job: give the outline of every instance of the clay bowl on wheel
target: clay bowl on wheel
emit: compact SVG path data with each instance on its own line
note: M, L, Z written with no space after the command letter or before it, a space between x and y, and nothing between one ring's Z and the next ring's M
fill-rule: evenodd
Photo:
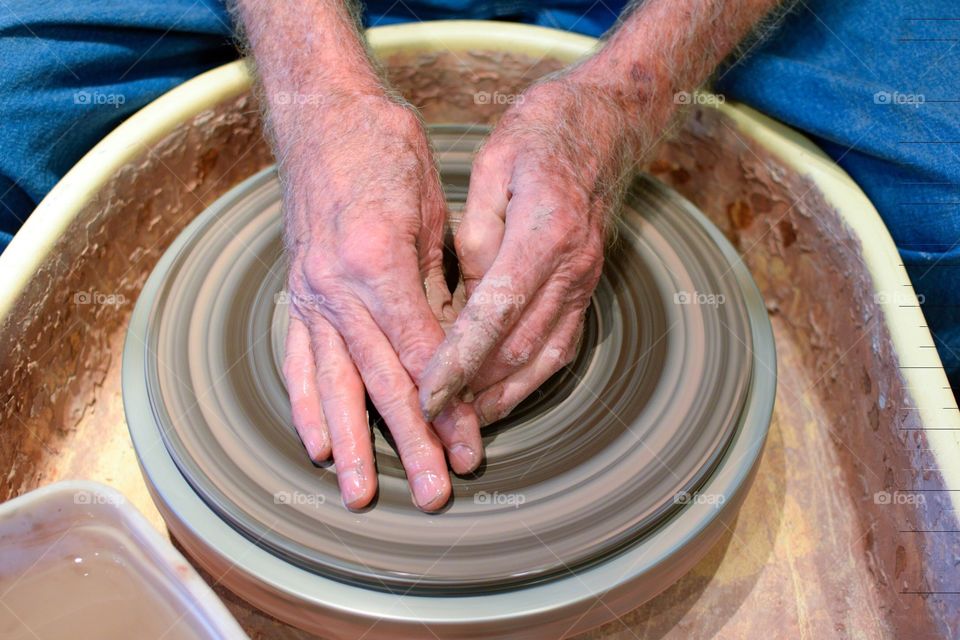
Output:
M694 107L680 130L645 168L703 211L741 253L767 304L779 358L776 411L755 478L736 518L722 519L717 542L685 576L664 575L658 597L627 613L645 594L602 594L593 609L610 606L620 618L589 633L592 638L644 633L654 637L740 637L760 634L883 637L937 637L960 625L950 594L954 538L934 531L958 530L954 514L960 455L954 433L960 419L921 313L889 237L869 202L851 181L808 142L745 107L730 104ZM120 395L121 348L135 301L162 254L189 222L231 188L272 164L245 69L237 62L183 85L124 123L76 166L44 201L0 259L5 281L0 291L4 429L0 438L0 458L8 465L2 487L5 498L65 477L100 480L120 488L163 531L165 524L150 497L128 435ZM514 95L534 79L590 51L592 40L549 30L498 23L442 23L372 29L371 43L396 84L433 124L492 124L505 105L475 100L480 92ZM248 633L268 637L308 637L240 599L228 591L243 565L238 557L227 564L198 555L199 562ZM576 634L598 621L589 614L562 633ZM191 531L174 531L191 552ZM277 594L243 593L250 600ZM401 607L389 620L407 616ZM506 621L503 634L517 630Z

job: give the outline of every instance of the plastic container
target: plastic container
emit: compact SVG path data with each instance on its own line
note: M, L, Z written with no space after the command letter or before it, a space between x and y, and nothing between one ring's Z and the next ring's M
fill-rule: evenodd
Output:
M0 505L0 615L0 637L10 640L98 639L161 638L165 640L247 638L226 608L179 552L163 539L121 493L107 486L89 481L66 481L44 487Z

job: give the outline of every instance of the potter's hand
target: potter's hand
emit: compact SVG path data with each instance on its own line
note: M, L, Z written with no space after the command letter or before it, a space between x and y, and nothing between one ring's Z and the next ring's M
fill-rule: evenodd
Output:
M601 272L604 231L610 227L626 178L664 131L677 103L689 102L690 93L778 0L646 0L635 9L595 56L554 78L533 86L508 110L475 161L466 210L456 240L469 297L465 309L428 366L420 387L421 407L428 418L437 414L466 387L476 394L475 406L484 424L501 418L574 356L586 306Z
M376 474L365 407L364 386L393 436L407 474L416 504L425 511L439 508L449 499L450 489L444 446L455 471L467 472L476 468L482 448L477 417L470 406L454 402L429 425L420 413L415 384L444 334L438 319L451 314L450 296L442 270L442 240L446 209L423 127L412 110L383 96L352 96L336 105L328 103L320 117L329 121L330 135L287 157L284 198L287 243L291 262L289 278L290 319L284 370L292 405L293 421L313 461L323 461L332 453L344 502L353 509L368 504L376 490Z
M475 407L485 425L501 418L575 356L586 309L601 272L605 230L611 223L628 167L625 122L619 105L605 94L569 75L534 86L505 114L474 162L465 212L455 240L468 300L447 338L432 359L420 389L422 407L428 416L435 415L466 386L475 393Z
M285 234L291 266L289 276L290 318L284 372L291 401L293 422L311 458L320 462L332 454L343 499L348 508L361 508L372 500L377 484L370 430L366 416L364 388L383 417L395 441L418 507L435 511L447 502L451 491L444 446L454 471L467 472L476 467L482 454L477 417L471 406L453 403L430 425L422 418L415 386L430 356L444 337L437 317L449 312L449 295L441 270L442 232L446 210L422 126L412 110L388 98L382 79L370 63L354 16L345 3L316 0L277 4L268 0L236 0L253 56L284 190Z

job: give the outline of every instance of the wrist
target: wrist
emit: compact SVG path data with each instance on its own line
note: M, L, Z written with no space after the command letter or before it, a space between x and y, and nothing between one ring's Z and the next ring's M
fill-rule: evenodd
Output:
M621 129L616 133L623 137L634 153L642 153L650 143L651 134L662 130L668 123L675 109L674 96L676 90L670 74L654 61L636 59L625 65L616 58L605 56L600 53L571 70L566 80L582 94L594 96L605 109L614 111L610 124Z
M283 169L289 164L302 164L315 165L323 157L321 150L336 151L364 138L362 130L376 126L391 118L389 114L408 109L390 97L382 86L372 87L343 87L333 90L326 88L323 92L291 94L279 108L271 107L269 112L276 153Z
M429 156L429 145L419 116L411 106L382 92L378 94L333 94L295 129L291 129L277 136L275 146L285 197L295 201L315 199L338 201L342 204L364 198L363 193L374 185L392 188L422 174L422 168L417 162ZM325 207L315 202L304 211L318 213Z

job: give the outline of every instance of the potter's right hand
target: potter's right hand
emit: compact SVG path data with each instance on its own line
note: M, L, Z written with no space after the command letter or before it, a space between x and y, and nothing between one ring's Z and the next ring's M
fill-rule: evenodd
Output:
M377 481L364 396L364 387L390 430L407 474L415 504L424 511L437 510L447 502L451 489L444 449L454 470L461 473L476 469L482 453L478 419L471 406L457 401L428 425L418 405L417 383L424 367L445 336L439 319L451 320L450 296L442 271L442 245L445 205L423 127L412 109L382 95L361 94L329 99L316 112L311 135L290 145L280 164L284 187L285 233L291 263L289 277L290 318L284 372L291 401L293 422L312 460L319 462L333 456L344 504L354 509L366 506L376 493Z

